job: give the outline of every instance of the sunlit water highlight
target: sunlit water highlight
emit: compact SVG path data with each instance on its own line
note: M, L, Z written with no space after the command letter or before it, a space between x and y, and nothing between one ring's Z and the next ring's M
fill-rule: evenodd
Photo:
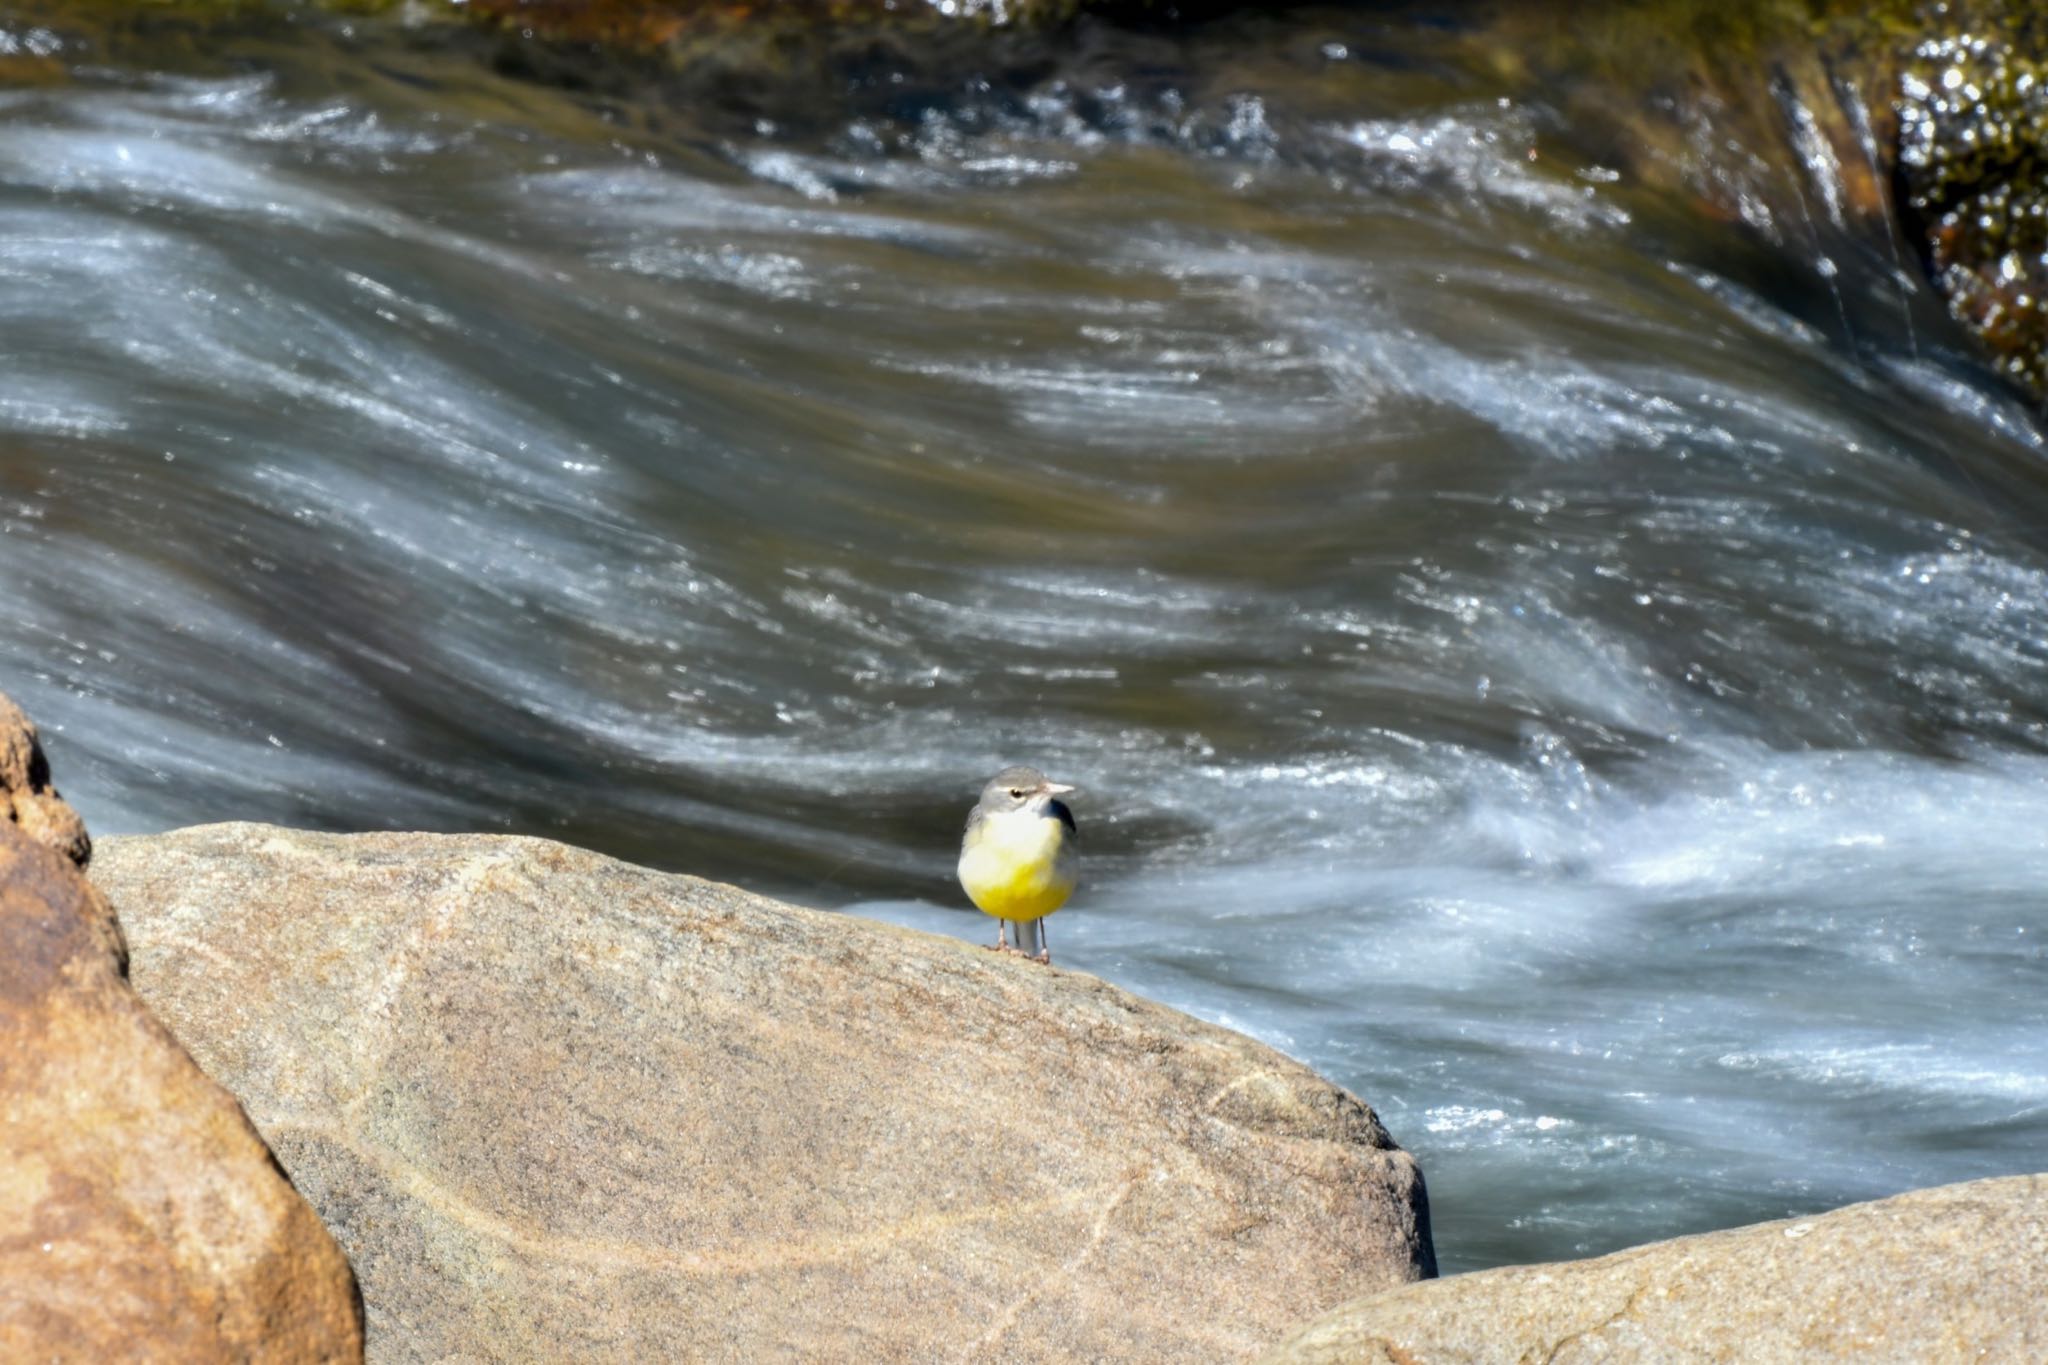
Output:
M1567 1256L1949 1180L2038 1168L2048 1129L2048 829L2041 437L2031 417L1973 374L1890 248L1829 224L1780 240L1772 223L1697 220L1571 150L1542 103L1409 75L1394 101L1362 66L1343 117L1212 64L1205 98L1099 82L902 126L851 119L828 139L623 134L546 93L443 72L403 82L345 50L333 66L176 75L83 66L74 84L0 93L0 684L45 723L65 790L102 834L233 817L325 826L521 829L965 937L988 932L949 881L959 819L989 771L1025 759L1080 785L1089 884L1050 927L1059 961L1258 1035L1356 1089L1426 1165L1445 1268Z

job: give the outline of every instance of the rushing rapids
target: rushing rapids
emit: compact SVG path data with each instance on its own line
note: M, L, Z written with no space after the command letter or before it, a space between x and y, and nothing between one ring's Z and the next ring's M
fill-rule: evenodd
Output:
M94 831L148 830L230 816L333 828L518 829L955 934L983 932L949 880L960 811L987 772L1026 759L1079 784L1088 882L1051 926L1059 960L1273 1041L1366 1096L1428 1170L1445 1268L1556 1257L2034 1165L2048 1132L2047 480L2037 420L1983 368L1867 202L1883 179L1781 89L1769 145L1697 120L1667 149L1624 146L1609 100L1452 56L1440 30L1306 9L1195 29L1100 29L1009 83L969 82L898 103L820 95L799 126L756 110L615 104L490 72L459 52L337 22L149 56L0 12L0 59L42 76L0 90L0 681L36 717Z

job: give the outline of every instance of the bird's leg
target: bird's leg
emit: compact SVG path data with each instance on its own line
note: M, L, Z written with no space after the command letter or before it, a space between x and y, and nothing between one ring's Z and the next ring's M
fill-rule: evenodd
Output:
M1009 951L1007 936L1008 922L998 918L998 942L993 945L986 945L991 951L1004 952Z
M1034 961L1045 963L1049 962L1049 956L1044 949L1045 939L1044 918L1013 922L1016 951Z
M1037 937L1040 949L1034 960L1041 964L1050 965L1049 938L1045 919L1037 921Z

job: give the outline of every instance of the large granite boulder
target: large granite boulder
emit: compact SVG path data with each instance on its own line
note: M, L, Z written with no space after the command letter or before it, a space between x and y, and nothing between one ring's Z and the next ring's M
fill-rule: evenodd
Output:
M1584 1261L1497 1269L1384 1292L1345 1306L1305 1328L1266 1357L1267 1365L1371 1365L1503 1362L1826 1361L2048 1361L2048 1176L2035 1175L1937 1187L1808 1217L1671 1240Z
M361 1359L361 1324L348 1265L309 1207L288 1185L232 1097L204 1075L123 980L119 930L111 910L74 865L85 850L83 826L54 797L33 732L0 696L0 812L15 812L0 822L0 1361L342 1361Z
M212 1071L232 1085L356 1262L375 1360L1225 1360L1251 1356L1308 1312L1433 1271L1421 1174L1364 1104L1270 1049L1079 975L875 922L809 911L539 840L488 836L322 835L233 824L103 842L94 871L128 926L137 985Z

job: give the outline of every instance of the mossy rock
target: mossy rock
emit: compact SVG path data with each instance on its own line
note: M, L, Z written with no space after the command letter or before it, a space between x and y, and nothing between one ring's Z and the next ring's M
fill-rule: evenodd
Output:
M1543 4L1502 7L1487 25L1486 41L1512 89L1554 91L1569 127L1616 129L1614 144L1599 151L1639 183L1693 199L1693 212L1733 214L1744 196L1743 217L1804 224L1824 215L1838 231L1868 244L1898 231L1916 247L1936 292L1996 370L2038 399L2048 393L2048 87L2048 15L2028 0L1876 0L1765 0L1729 6L1705 0L1658 0L1598 7L1577 15ZM1704 135L1767 155L1787 155L1829 167L1810 183L1795 176L1719 187L1696 180L1698 138Z
M2048 17L2025 4L1951 5L1943 19L1947 29L1921 42L1900 81L1899 183L1934 281L1955 317L1980 338L1997 369L2037 397L2048 397L2048 315L2041 300L2048 287Z

